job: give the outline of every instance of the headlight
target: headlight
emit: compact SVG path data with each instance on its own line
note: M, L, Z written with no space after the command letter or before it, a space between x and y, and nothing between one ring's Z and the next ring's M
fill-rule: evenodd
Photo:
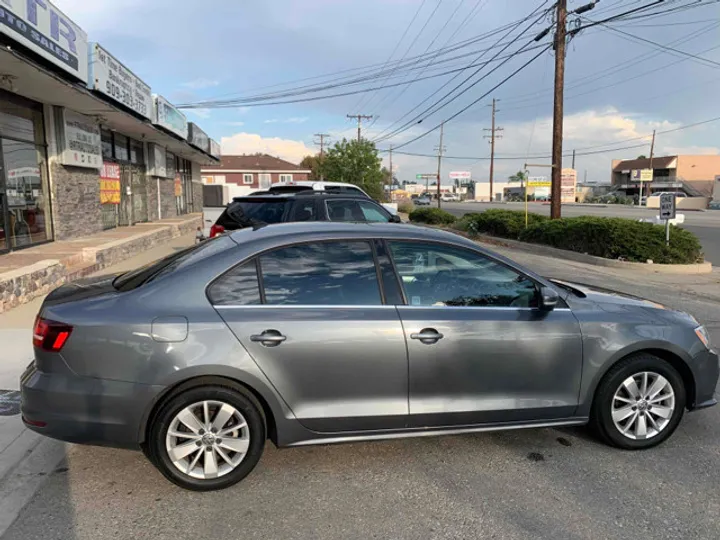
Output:
M707 331L704 326L699 326L694 329L697 336L700 340L705 346L706 348L710 349L710 340L709 335Z

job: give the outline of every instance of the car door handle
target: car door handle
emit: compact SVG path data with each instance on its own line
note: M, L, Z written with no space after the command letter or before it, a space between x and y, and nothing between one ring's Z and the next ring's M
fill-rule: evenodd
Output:
M258 335L252 335L250 338L251 341L260 343L263 345L268 347L277 346L287 340L287 337L283 335L279 332L275 330L268 330Z
M432 344L436 343L441 339L443 339L444 335L431 328L427 328L422 330L418 333L411 334L411 339L419 340L425 344Z

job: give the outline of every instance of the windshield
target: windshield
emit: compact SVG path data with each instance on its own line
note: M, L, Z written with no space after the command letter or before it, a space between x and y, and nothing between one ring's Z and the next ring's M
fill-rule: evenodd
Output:
M113 282L113 287L117 290L122 292L134 289L159 277L166 275L230 248L236 244L226 236L220 236L204 241L189 248L181 250L166 257L150 263L137 269L118 276Z
M240 201L235 201L230 204L227 209L227 215L240 224L248 226L260 223L265 223L269 224L278 223L282 221L287 203L286 199L276 200L261 199L255 200L244 199Z

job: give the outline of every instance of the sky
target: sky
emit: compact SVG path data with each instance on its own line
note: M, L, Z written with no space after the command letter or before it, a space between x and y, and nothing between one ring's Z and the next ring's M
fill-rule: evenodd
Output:
M279 0L264 2L241 0L92 0L54 0L55 4L88 33L89 41L97 41L160 94L174 103L244 97L318 82L307 78L396 61L462 42L522 18L543 3L539 0ZM720 121L667 133L660 133L720 116L717 88L720 81L720 2L701 0L702 7L648 19L610 23L614 31L599 25L577 34L568 45L566 65L564 153L578 152L576 159L579 181L610 182L611 159L630 159L650 152L650 134L657 129L655 155L720 154ZM491 89L539 51L511 60L444 108L391 139L376 143L380 150L401 146L478 100L444 127L442 176L447 183L449 171L471 171L477 180L488 178L490 147L484 130L490 127L492 97L498 100L496 118L502 137L496 141L495 177L506 177L530 163L550 164L554 55L548 51L497 89ZM344 97L291 104L217 109L205 108L185 110L186 115L222 144L223 154L265 152L297 163L306 155L317 152L314 133L330 133L331 143L356 136L357 125L346 114L374 115L365 125L363 137L376 138L450 79L455 73L403 85ZM393 168L400 181L437 170L437 158L403 155L399 152L434 154L440 138L438 130L393 152ZM594 20L653 2L648 0L603 0L585 16ZM410 75L391 75L372 84L405 83L439 72L439 67L429 66ZM499 35L458 50L455 54L470 53L494 44ZM521 37L517 45L525 43L551 22L547 17ZM422 109L471 74L474 68L461 73ZM473 54L449 64L450 68L463 68L477 56ZM694 58L649 44L646 39L701 58ZM670 7L691 4L690 0L665 0ZM532 176L546 176L548 169L529 168ZM644 147L598 153L604 149L638 145ZM590 0L569 0L571 10ZM562 166L571 167L571 157L566 157ZM489 71L487 67L467 84ZM538 43L549 43L550 35ZM381 154L389 166L387 152Z

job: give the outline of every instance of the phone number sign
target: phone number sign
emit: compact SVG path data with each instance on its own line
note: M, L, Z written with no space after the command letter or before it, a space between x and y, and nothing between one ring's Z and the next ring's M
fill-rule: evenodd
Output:
M151 88L134 74L120 62L96 43L91 47L90 68L90 76L89 87L94 90L103 94L146 118L151 120L153 111Z

